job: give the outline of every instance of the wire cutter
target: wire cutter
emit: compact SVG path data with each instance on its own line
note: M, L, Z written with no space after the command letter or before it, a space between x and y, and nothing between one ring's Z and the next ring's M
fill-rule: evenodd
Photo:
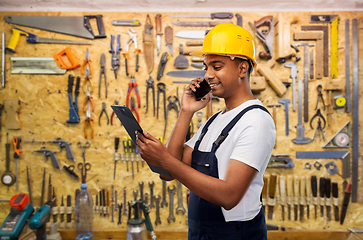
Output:
M106 103L104 102L102 102L102 110L99 116L99 120L98 123L99 121L99 126L101 126L101 124L100 120L103 114L104 112L107 118L107 125L109 125L109 119L108 115L106 111Z
M137 86L137 83L135 82L135 78L136 77L132 76L131 77L128 90L127 94L126 103L126 104L129 108L129 99L132 88L136 89L135 90L138 102L138 108L140 108L140 98Z
M126 73L127 77L129 74L128 67L129 49L130 45L133 43L135 44L136 62L136 67L135 71L138 72L139 52L140 54L141 50L142 49L138 49L137 44L137 33L133 29L129 29L128 32L130 37L129 38L126 42L126 52L124 53L123 54L125 58L125 63Z
M152 77L150 76L149 75L149 79L146 80L147 85L146 88L146 114L148 111L148 94L150 88L152 92L153 108L153 113L155 117L155 96L154 81Z
M86 93L86 87L88 81L89 83L90 88L91 86L90 91L92 94L93 90L93 84L90 74L90 68L88 64L86 67L86 74L82 88L83 88L84 93Z
M117 72L119 68L120 64L120 59L119 54L122 49L120 46L120 36L118 33L117 38L117 45L116 50L115 52L113 47L115 36L113 35L111 35L111 40L110 44L111 50L109 51L112 55L111 63L112 65L113 70L115 75L115 79L117 79Z
M168 116L169 110L173 109L176 110L177 114L177 119L179 115L179 111L178 104L181 104L178 102L180 102L178 97L174 95L174 96L169 95L167 99L169 103L168 102L165 118L165 125L163 137L165 140L165 136L167 125Z
M102 75L104 75L105 89L105 98L107 98L107 81L105 67L106 60L105 59L105 55L106 54L102 53L100 59L100 68L99 85L98 91L99 95L99 99L100 98L100 94L101 86Z
M323 97L322 90L322 85L319 84L317 87L318 95L317 102L315 110L318 108L319 100L320 98L323 104L323 109L324 111L326 107L325 104Z
M113 111L110 118L111 118L110 122L111 120L111 125L113 125L113 118L115 114L115 112ZM117 100L115 100L115 105L119 105L119 101Z
M85 124L84 132L85 136L85 138L86 140L88 136L87 133L87 128L90 127L91 129L91 137L93 140L94 136L94 132L93 119L91 117L91 104L92 103L88 102L88 107L86 115Z
M92 75L92 71L91 64L90 66L91 61L89 58L89 48L87 48L86 53L86 57L82 65L81 72L82 75L84 75L84 73L86 66L89 66L90 75L91 73Z
M92 112L94 112L95 105L93 99L93 97L91 95L91 88L89 85L87 88L87 95L84 102L83 107L83 111L86 112L87 110L87 105L88 103L93 104L89 106L92 106Z
M131 112L134 111L136 115L137 121L138 123L140 119L139 120L139 115L137 110L135 106L135 101L134 97L131 97L131 107L130 108Z

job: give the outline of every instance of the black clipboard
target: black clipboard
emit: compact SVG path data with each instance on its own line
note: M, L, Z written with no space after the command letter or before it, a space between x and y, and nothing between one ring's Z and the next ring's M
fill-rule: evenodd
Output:
M135 143L136 146L136 131L142 132L143 131L141 127L128 107L123 105L111 105L111 107L119 119L134 143ZM156 173L171 177L171 175L164 169L160 167L147 163L152 171Z

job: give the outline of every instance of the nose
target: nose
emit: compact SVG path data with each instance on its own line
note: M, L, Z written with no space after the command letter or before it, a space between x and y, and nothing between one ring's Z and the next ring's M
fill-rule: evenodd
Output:
M208 81L212 80L214 77L214 76L213 72L211 68L208 68L205 73L205 74L204 78Z

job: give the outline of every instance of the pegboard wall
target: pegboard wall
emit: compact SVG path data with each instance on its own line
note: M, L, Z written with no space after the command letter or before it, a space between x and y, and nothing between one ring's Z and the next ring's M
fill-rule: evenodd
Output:
M165 126L162 95L159 104L159 118L153 115L152 95L149 91L148 110L146 114L146 80L151 76L155 81L155 103L157 99L157 83L162 82L166 84L166 97L177 94L180 98L186 84L174 84L173 80L186 80L169 77L165 73L175 70L173 63L179 52L179 44L185 45L186 40L174 36L173 45L174 53L167 62L164 73L160 81L156 80L161 54L167 51L164 34L161 38L161 53L158 57L156 53L155 16L159 13L149 13L154 28L151 30L154 41L154 65L151 75L147 72L144 58L142 34L147 13L107 13L94 13L102 15L107 38L88 40L21 26L17 26L42 37L92 42L92 45L28 44L24 36L20 37L15 53L6 52L5 77L5 88L0 89L0 101L3 105L5 99L15 99L21 101L17 116L20 126L19 130L7 129L6 120L10 116L3 111L1 120L0 174L5 171L5 142L12 143L13 136L18 136L22 139L18 164L18 192L15 185L10 187L0 184L0 199L8 199L20 192L28 193L27 167L29 171L34 206L39 208L42 189L43 174L45 169L45 202L47 198L49 175L60 207L62 196L66 206L66 196L70 195L74 207L76 189L80 188L81 182L72 178L64 169L60 170L53 167L50 160L44 161L43 154L34 152L44 146L55 151L61 167L78 164L83 161L81 149L76 146L79 141L83 146L88 140L90 147L85 152L86 161L92 165L87 177L89 192L95 197L103 188L108 192L110 211L113 204L111 190L117 190L117 204L124 203L124 190L126 190L126 201L132 201L137 190L140 198L140 184L144 184L143 192L150 194L149 183L154 183L154 196L162 195L162 181L137 157L123 154L123 139L128 135L114 115L113 125L107 123L105 113L99 121L103 102L109 118L112 113L111 106L117 99L121 105L125 104L130 77L125 74L124 52L126 48L126 41L129 37L127 30L131 28L137 32L137 48L141 48L138 73L135 69L135 45L131 43L129 51L129 73L135 77L142 104L137 110L140 117L140 126L156 137L162 137ZM267 168L266 173L267 178L273 174L284 176L326 177L338 183L340 204L344 195L343 182L351 183L351 178L342 178L342 161L338 159L297 159L294 154L298 151L323 151L323 145L349 121L353 122L352 113L347 113L346 108L332 109L330 121L324 129L325 140L316 136L311 143L304 145L293 144L292 139L297 138L298 110L293 110L290 102L288 136L285 132L285 114L283 105L276 109L277 142L272 154L289 154L295 168ZM86 95L82 88L86 76L81 74L81 67L68 71L62 75L35 75L11 74L10 57L51 57L65 48L69 46L79 62L84 63L87 47L92 70L91 77L94 87L91 95L96 106L91 115L94 128L94 139L85 139L84 133L86 113L82 110ZM322 85L322 94L326 105L339 95L345 95L345 19L358 19L360 68L362 64L363 12L333 12L312 14L338 14L338 74L336 79L332 79L331 74L320 79L309 79L309 121L314 116L318 97L317 85ZM272 219L267 219L268 223L295 229L344 229L348 227L363 227L363 199L361 182L363 173L362 158L359 154L358 203L349 203L347 215L343 225L334 220L333 208L331 221L327 221L326 214L320 218L320 207L318 207L318 218L314 219L314 207L310 204L310 219L305 213L304 221L287 220L287 205L285 205L285 220L281 215L281 206L277 200ZM80 123L70 125L66 122L69 118L69 106L67 88L69 74L81 77L81 87L78 99ZM156 207L150 209L150 216L156 230L164 228L179 229L187 229L187 214L175 213L176 221L168 222L170 204L160 209L161 223L155 227ZM317 54L315 41L295 41L293 35L301 30L302 25L314 25L309 22L311 13L289 13L281 13L290 23L290 35L291 45L303 42L314 44L308 51L314 50L313 54ZM0 15L0 28L5 34L5 44L9 42L13 25L4 22L4 16L9 15L81 16L93 14L80 12L38 13L2 13ZM94 214L94 227L102 229L127 228L127 217L122 215L121 224L118 224L118 212L114 211L114 222L111 221L111 214L105 216L98 214ZM265 106L278 104L278 100L285 98L292 100L293 94L292 86L288 87L286 93L279 97L266 81L265 89L255 96L262 101ZM116 79L111 64L110 43L110 35L121 35L120 67ZM59 152L58 145L53 143L32 143L25 140L52 140L59 138L70 142L75 158L75 162L67 158L65 150ZM191 21L191 19L176 19L170 18L171 13L161 12L162 30L167 26L174 28L174 34L182 30L207 30L203 27L181 27L173 25L173 21ZM250 30L249 22L253 23L265 16L270 15L277 17L279 13L263 12L243 13L243 26ZM290 69L276 62L272 70L280 81L291 83ZM103 52L106 58L105 73L107 80L108 95L105 99L105 83L99 81L100 71L100 57ZM333 91L330 100L325 88L326 83L332 80L343 81L342 91ZM135 19L141 21L141 26L136 27L116 26L112 25L112 20ZM176 121L177 113L173 109L169 112L164 142L166 142ZM298 70L297 78L304 78L304 49L299 47L300 52L295 54L302 59L296 63ZM113 158L115 136L120 138L121 161L115 162ZM4 220L10 210L7 202L0 202L0 223ZM332 161L336 163L339 173L331 176L324 165ZM306 137L313 138L316 130L310 128L309 122L303 122ZM359 108L362 113L362 88L363 74L360 70ZM13 147L11 143L10 154L10 170L15 174L15 161L13 157ZM213 113L224 108L223 101L213 101ZM323 165L319 171L313 166L309 169L305 169L306 162L313 165L316 161ZM186 198L187 189L183 187L182 192L183 207L187 209ZM193 119L194 132L197 131L198 119L195 115ZM260 41L256 39L258 53L264 50ZM322 109L320 100L319 107L323 116L327 119L327 110ZM258 65L267 65L266 61L258 59ZM177 185L175 181L166 182L167 186ZM200 121L206 121L206 109ZM330 45L330 24L319 24L329 26L329 47ZM288 59L286 63L295 62L295 58ZM72 228L72 223L61 227ZM176 193L174 208L178 205ZM132 174L132 162L133 158L134 178ZM113 178L115 165L117 175ZM75 172L80 176L80 172L76 167ZM362 136L360 136L360 147L362 147ZM343 149L351 152L352 147ZM100 86L100 98L98 94L99 82ZM290 214L294 216L292 205ZM169 194L165 198L169 203ZM95 22L90 22L95 29ZM353 35L350 29L350 40ZM253 75L259 76L256 70ZM130 96L136 97L133 91ZM200 21L208 19L192 19ZM190 66L187 70L195 70ZM128 165L128 171L126 167L126 158ZM231 21L236 22L235 16Z

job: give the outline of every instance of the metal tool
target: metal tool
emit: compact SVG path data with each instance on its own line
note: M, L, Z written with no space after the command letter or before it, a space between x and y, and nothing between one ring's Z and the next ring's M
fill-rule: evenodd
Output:
M104 113L107 119L107 125L109 125L109 119L106 109L106 103L104 102L102 102L102 108L101 112L99 116L99 120L98 121L100 127L101 125L101 118L103 114Z
M65 69L60 69L52 57L12 57L10 58L11 62L11 73L14 74L50 74L54 75L65 74L67 70Z
M297 74L298 70L297 72L297 67L295 63L287 63L289 64L285 64L284 66L291 69L290 77L292 78L293 94L293 111L297 110L296 109L296 82Z
M124 189L123 192L124 196L123 211L123 215L127 215L126 200L126 189Z
M131 103L130 108L131 112L135 112L136 118L139 123L140 121L140 119L139 114L136 107L135 102L135 101L134 97L131 97Z
M150 182L148 182L148 183L150 190L150 203L149 207L151 208L155 207L154 200L154 181Z
M318 108L319 100L321 100L323 104L323 110L327 109L326 108L325 103L323 98L322 89L322 85L319 84L317 87L318 94L316 107L315 110L319 109Z
M162 30L161 18L161 14L157 14L155 18L156 29L156 33L157 49L157 56L159 56L161 49L161 35L163 34L161 28Z
M111 125L113 125L113 120L115 113L113 110L110 118ZM114 106L115 105L119 105L119 102L116 98Z
M100 69L99 84L98 91L99 99L101 96L101 85L102 75L104 75L105 92L105 98L107 98L107 82L105 66L106 61L105 59L105 55L106 54L102 53L100 59Z
M180 211L181 212L183 216L185 214L186 210L183 205L183 200L182 185L180 181L176 180L177 186L177 190L178 204L176 208L176 212L178 215Z
M1 73L2 83L2 88L5 88L5 32L2 32L2 69Z
M165 206L167 207L168 206L168 202L166 200L166 181L164 180L162 180L162 201L160 206L163 208Z
M139 20L114 20L110 23L112 23L112 25L117 26L140 26L141 24Z
M332 161L326 164L325 165L326 170L327 170L330 175L334 175L338 173L339 171L337 166L334 161Z
M78 142L77 145L78 148L81 148L82 152L83 163L78 163L77 167L80 171L81 169L82 183L86 183L87 173L91 168L91 164L90 163L86 163L85 154L85 152L87 148L90 148L91 144L88 142L85 143L85 145L82 145L81 142Z
M153 27L152 23L151 25L151 20L149 15L148 13L145 21L145 25L143 33L143 48L147 70L148 74L151 74L153 68L154 62L154 41L151 30Z
M350 147L351 123L349 120L347 123L332 136L323 147L324 148L345 148Z
M288 213L288 220L291 220L291 207L293 203L293 177L292 175L288 175L287 178L287 183L286 187L287 191L287 197Z
M173 55L173 28L169 26L165 27L165 44L167 47L168 51L172 57Z
M92 79L90 73L91 75L91 69L89 64L87 64L86 67L86 71L85 78L82 85L83 91L85 93L87 93L87 97L90 97L90 95L93 91L93 84Z
M118 161L121 161L121 153L119 153L117 152L119 147L119 143L120 141L119 137L115 137L114 143L115 147L115 151L113 155L114 165L114 174L113 178L115 181L116 173L116 165ZM117 209L117 204L116 207ZM111 121L112 123L112 120Z
M32 195L31 184L29 172L28 167L27 165L27 181L28 189L28 193L30 200L30 204L33 205L33 200Z
M58 168L61 172L61 168L58 160L55 154L56 152L52 150L48 149L44 146L42 147L40 148L42 149L32 151L35 152L39 152L43 153L45 161L47 161L47 157L50 157L52 162L53 167Z
M155 95L154 80L150 75L149 77L146 81L147 84L146 89L146 114L148 111L148 99L149 89L151 89L152 94L153 110L153 114L155 117Z
M317 219L317 205L319 205L319 198L317 196L317 177L314 175L312 175L311 178L311 185L313 200L313 202L315 210L315 219Z
M5 147L6 163L6 169L2 175L1 178L2 183L7 186L9 187L13 185L16 181L16 177L10 170L10 144L8 141L8 132L7 134L7 143L5 143Z
M143 202L144 200L144 191L143 193L144 182L140 182L142 183L138 183L140 190L140 198Z
M347 19L345 21L345 68L346 96L347 103L346 106L346 112L349 113L351 112L351 102L350 75L350 21L351 20Z
M167 62L170 57L170 54L168 52L164 52L161 57L160 60L157 73L157 80L160 81L160 80L163 75L165 67Z
M271 15L263 17L257 21L254 22L254 24L255 25L249 24L252 29L255 33L257 37L261 41L266 52L261 52L259 53L259 57L266 60L270 59L273 57L273 53L274 33L274 17ZM257 29L261 27L262 26L266 26L268 27L268 31L267 33L263 33Z
M179 55L175 58L174 63L174 67L178 69L185 69L189 67L189 62L185 55L183 53L183 44L180 44L179 47Z
M208 30L190 30L188 31L179 31L179 32L175 34L175 36L180 38L195 39L204 39L206 34L210 31Z
M138 90L136 81L135 80L135 76L130 76L130 81L128 85L129 85L127 93L126 102L126 104L129 108L129 104L130 94L133 88L134 90L135 88L135 91L138 103L138 108L140 108L140 98Z
M160 211L160 203L161 197L159 194L158 197L154 197L155 204L156 208L156 214L155 225L161 224Z
M304 217L304 208L306 204L306 196L305 198L306 190L306 178L305 176L301 176L300 179L300 195L299 199L300 207L300 215L299 220L302 221L303 221Z
M291 168L295 167L295 165L292 161L288 154L281 154L277 155L272 154L270 158L269 162L267 166L269 168Z
M331 207L332 203L331 194L331 179L329 178L325 178L325 184L326 184L325 189L325 193L326 201L325 201L327 216L327 221L331 221Z
M114 35L111 35L110 48L109 52L112 54L111 63L115 75L115 79L117 79L117 72L120 66L120 59L119 54L122 49L120 45L120 34L118 34L117 37L117 41L116 52L113 47L114 43L115 37Z
M40 206L42 206L44 202L45 188L45 177L46 171L44 167L42 182L41 196L40 201Z
M91 136L92 140L94 138L94 134L93 119L91 117L91 103L92 102L88 101L88 107L86 113L85 125L84 130L85 138L86 140L88 136L87 132L87 128L90 127L91 131ZM88 89L90 88L89 86ZM89 90L88 91L89 93Z
M157 118L158 120L159 112L159 98L161 92L163 95L163 99L164 115L164 119L166 119L166 95L165 91L166 85L165 83L159 82L157 85L157 90L158 88L157 93Z
M73 97L72 93L74 80L74 76L70 75L69 74L68 81L68 94L69 108L70 106L69 113L69 118L67 121L67 123L79 123L80 121L80 117L78 111L78 99L80 83L80 77L77 77L77 79L74 92L75 96L75 100L73 102Z
M79 176L74 172L74 168L75 169L73 165L67 166L64 165L63 168L68 174L69 172L69 175L73 178L77 180L79 179Z
M302 80L300 77L298 80L298 119L297 132L297 136L296 138L292 140L295 144L305 144L309 143L313 141L313 139L305 137L305 128L303 124L302 123Z
M324 177L320 177L319 180L319 187L320 203L320 209L321 217L325 216L324 215L325 198L326 190L326 179Z
M175 96L171 96L171 95L167 97L168 103L166 111L165 120L165 124L163 138L165 138L166 130L167 126L168 114L171 109L173 109L175 110L177 114L177 119L179 115L179 109L181 107L179 104L179 108L178 107L177 103L180 104L180 102L178 97L174 95Z
M87 45L92 44L91 42L87 42L75 41L63 39L46 38L38 37L38 36L34 34L16 27L14 27L10 30L12 30L12 35L10 39L7 47L6 50L15 53L15 49L17 45L21 35L25 35L26 37L26 41L29 43L37 44L38 43L59 44L68 44Z
M219 24L224 23L233 23L230 21L179 21L175 22L172 22L172 24L177 26L184 27L214 27Z
M289 110L289 106L290 100L288 99L281 99L277 101L280 102L278 103L284 104L285 118L285 122L286 126L285 124L286 136L290 135L289 134L289 114L288 116Z
M102 15L86 15L82 17L72 16L5 16L4 19L6 23L10 23L44 30L61 33L84 38L90 39L99 38L106 38L102 19ZM91 27L89 19L97 19L98 32L100 34L95 36Z
M14 152L15 164L15 169L16 175L15 173L16 179L16 191L18 191L18 160L20 157L20 148L21 138L17 136L14 136L13 139Z
M233 13L225 12L214 12L216 13L204 14L194 14L174 15L170 15L170 17L177 18L203 18L220 19L229 19L233 18Z
M171 221L175 222L174 209L174 195L176 191L176 188L174 184L172 189L168 185L169 201L170 202L169 209L169 215L167 219L168 223L172 222Z
M298 219L298 214L299 198L299 188L300 182L299 184L300 180L299 182L300 177L295 175L294 178L294 188L293 186L294 190L294 218L295 216L294 220L297 221Z
M138 72L139 62L139 54L141 51L142 50L138 48L137 43L137 32L132 29L128 29L129 38L126 42L126 48L124 53L123 54L125 58L125 62L126 76L130 75L129 74L129 67L128 63L129 55L129 48L132 43L134 43L135 49L134 49L136 56L136 58L135 71Z
M165 74L172 77L187 78L204 78L205 74L205 70L184 70L182 71L170 71Z
M352 185L353 184L349 183L346 188L345 190L344 197L343 201L341 214L340 217L340 224L342 225L345 219L346 214L347 210L350 200L351 193L352 189Z

